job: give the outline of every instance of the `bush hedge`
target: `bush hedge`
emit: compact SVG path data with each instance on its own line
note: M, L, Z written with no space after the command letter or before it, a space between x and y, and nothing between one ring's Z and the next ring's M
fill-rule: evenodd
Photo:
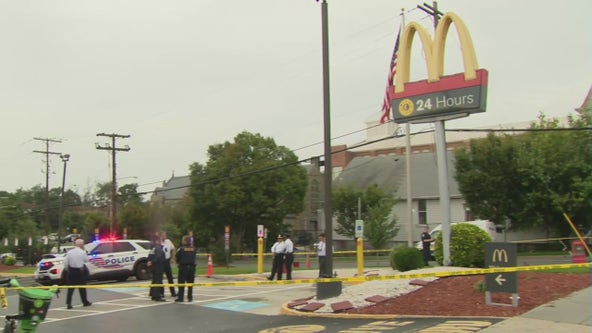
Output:
M16 264L16 258L12 256L7 256L2 259L2 264L11 266Z
M485 263L485 243L491 242L491 237L483 230L477 226L467 223L459 223L451 226L450 247L450 258L452 265L462 267L484 267ZM442 265L443 259L442 232L436 237L434 255L437 262Z
M390 258L391 267L401 272L420 268L424 267L424 262L422 253L413 247L396 247L391 251Z

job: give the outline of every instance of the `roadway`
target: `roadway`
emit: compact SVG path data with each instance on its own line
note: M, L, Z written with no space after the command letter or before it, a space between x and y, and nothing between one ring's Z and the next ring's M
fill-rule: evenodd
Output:
M157 331L186 332L257 332L261 333L282 332L418 332L440 328L439 332L454 332L462 329L468 332L478 331L499 321L501 319L473 318L464 319L452 318L407 318L375 319L315 318L278 315L282 303L303 295L314 295L316 290L312 285L278 286L270 285L253 287L218 287L196 288L194 295L196 301L189 303L174 303L170 297L168 302L150 302L146 289L140 288L89 289L89 298L94 304L90 307L81 307L77 292L74 297L74 309L66 310L63 292L59 299L54 299L47 317L38 331L46 333L61 333L73 327L78 332L112 331L117 332L153 332ZM8 297L11 306L9 313L16 310L17 296L13 295Z

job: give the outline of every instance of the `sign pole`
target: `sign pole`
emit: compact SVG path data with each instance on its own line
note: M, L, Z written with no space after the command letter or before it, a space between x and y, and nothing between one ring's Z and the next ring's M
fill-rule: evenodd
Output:
M450 201L448 179L448 172L447 157L445 133L445 126L443 120L437 120L435 123L436 149L437 153L438 179L440 202L443 246L443 266L451 266L450 251L450 236L451 232L450 215Z

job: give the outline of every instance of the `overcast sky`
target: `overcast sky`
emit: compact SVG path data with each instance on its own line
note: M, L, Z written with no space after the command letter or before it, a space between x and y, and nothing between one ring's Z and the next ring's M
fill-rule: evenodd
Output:
M117 139L117 147L129 145L131 151L117 153L117 171L120 185L132 182L140 184L139 191L149 191L173 175L186 175L191 162L206 163L208 145L230 141L243 130L275 138L276 143L294 149L300 158L323 154L323 144L299 149L323 141L322 59L321 54L321 4L313 0L36 0L0 0L0 129L1 157L0 190L10 191L45 184L45 157L32 151L45 149L45 144L33 138L52 138L62 142L50 144L50 151L71 154L65 187L81 193L94 189L95 183L111 181L110 152L95 149L95 142L104 145L111 140L96 133L131 135L126 139ZM446 123L447 128L491 126L502 123L535 120L539 111L554 117L564 117L580 106L592 84L592 3L588 0L556 1L513 1L441 0L440 10L456 12L465 22L471 33L480 67L490 71L487 112ZM329 0L329 13L332 137L363 130L366 121L379 118L389 62L404 7L406 22L416 21L431 29L430 17L414 7L423 2L403 0ZM462 72L459 47L452 27L446 53L446 74ZM412 51L412 80L424 79L426 73L418 41ZM50 187L61 187L63 164L57 155L50 158ZM338 138L332 144L353 144L364 139L364 132Z

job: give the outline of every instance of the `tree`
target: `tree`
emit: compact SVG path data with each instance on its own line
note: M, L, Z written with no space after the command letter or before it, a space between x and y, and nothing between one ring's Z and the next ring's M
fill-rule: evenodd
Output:
M366 216L364 228L364 236L367 238L374 249L384 249L392 239L398 234L399 228L396 217L391 217L390 214L395 203L395 200L391 198L385 198L385 200L378 202L376 206L370 207Z
M10 194L6 192L0 201L0 238L2 239L6 237L18 237L26 235L38 235L38 226L33 220L23 207L22 197L16 194ZM25 224L25 228L21 227Z
M562 127L557 119L548 119L541 114L537 122L531 124L532 131L518 135L505 135L499 136L491 134L485 139L472 140L469 148L456 150L456 178L461 192L471 210L476 216L489 219L500 224L509 222L512 229L541 227L547 230L556 229L563 235L569 235L570 229L562 215L567 212L577 224L590 225L592 214L592 203L589 199L592 195L592 178L590 132L581 130L589 122L586 115L568 118L568 127Z
M137 190L138 186L137 182L132 184L127 184L122 186L118 188L118 195L117 199L118 205L123 206L130 204L140 204L144 201L142 197Z
M110 222L106 215L101 212L97 211L93 211L84 214L84 220L82 221L81 230L85 230L88 235L89 233L89 239L94 239L94 233L95 229L99 229L100 234L109 234Z
M209 159L205 165L195 163L190 166L191 180L190 196L192 200L189 212L189 223L185 227L195 231L198 241L209 243L221 238L225 226L229 226L234 247L240 250L244 244L255 247L256 241L256 228L264 218L269 229L281 229L282 220L286 215L298 213L302 210L307 183L306 171L298 163L296 155L284 146L278 146L272 138L267 138L247 132L243 132L234 137L234 141L211 145L208 149Z
M33 220L37 226L41 228L45 234L57 230L59 215L59 211L61 200L61 188L53 188L48 191L49 204L46 208L46 196L45 189L39 186L35 186L28 190L18 189L14 194L15 199L22 204L22 207L27 207L27 215ZM80 196L75 192L71 190L66 190L64 194L63 204L65 208L72 206L78 206L81 202ZM46 224L46 214L48 224Z
M360 218L365 221L364 229L364 233L374 248L381 248L385 246L389 240L396 236L399 228L396 224L396 218L390 216L392 208L396 203L396 200L383 191L376 184L372 184L365 191L357 190L351 187L341 187L334 190L333 195L334 214L337 218L338 225L335 229L339 234L353 238L355 235L355 222L358 218L358 201L360 198L361 214Z
M152 230L147 222L149 217L148 212L148 208L146 205L135 203L128 203L119 210L118 216L120 233L123 233L125 227L127 230L127 238L147 238L155 230Z
M96 184L94 195L91 196L94 201L94 205L99 206L109 206L111 202L111 194L112 182L102 182L104 183L100 183Z

